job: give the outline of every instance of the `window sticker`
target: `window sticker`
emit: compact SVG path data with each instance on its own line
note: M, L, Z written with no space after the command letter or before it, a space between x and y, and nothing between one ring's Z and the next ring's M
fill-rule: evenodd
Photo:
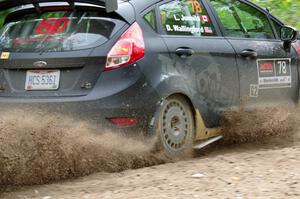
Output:
M174 14L174 21L190 22L197 22L206 23L210 23L210 20L208 16L206 15L201 15L200 17L196 15L189 16L179 15Z
M212 24L207 12L199 0L179 0L177 1L173 1L160 6L160 12L162 24L165 30L168 35L179 35L200 36L214 36L215 32Z
M250 92L249 96L255 98L257 98L259 95L259 85L255 84L250 84Z
M8 52L2 52L1 55L0 59L6 60L9 59L10 55L10 53Z
M189 0L188 3L191 4L193 13L197 13L198 14L202 13L202 7L199 2L200 1L194 0Z
M202 15L201 17L200 15L201 22L205 23L209 23L210 21L208 16L206 15Z
M210 34L214 33L213 32L212 28L210 27L204 27L204 32Z
M258 59L257 61L258 75L258 81L259 89L283 88L289 88L292 86L291 65L291 59L289 58L284 58L280 59Z
M66 29L68 24L69 24L70 20L68 18L64 17L65 18L57 18L59 19L51 18L43 19L37 26L37 27L35 30L35 34L40 34L47 35L45 34L51 35L61 33Z

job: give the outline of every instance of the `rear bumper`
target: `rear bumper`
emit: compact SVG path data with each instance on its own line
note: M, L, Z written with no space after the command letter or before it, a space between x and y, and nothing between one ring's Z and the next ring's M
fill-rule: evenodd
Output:
M102 76L89 94L85 96L69 97L37 98L27 97L29 98L5 97L0 97L0 108L1 112L18 109L29 114L34 114L37 112L59 117L69 117L76 120L90 123L95 126L100 130L106 129L115 131L119 131L127 133L143 133L147 131L150 122L155 112L159 96L146 80L143 75L136 75L132 78L128 77L125 81L120 81L116 74L122 73L122 69L118 71L103 73ZM130 127L119 127L112 124L107 118L114 118L116 117L135 117L137 120L137 125ZM114 78L117 81L113 82Z

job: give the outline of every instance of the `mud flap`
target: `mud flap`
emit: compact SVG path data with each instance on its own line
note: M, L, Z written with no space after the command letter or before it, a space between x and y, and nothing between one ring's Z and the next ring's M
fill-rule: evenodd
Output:
M164 105L165 103L165 99L161 99L157 104L156 112L154 114L149 124L148 131L147 129L146 136L148 137L152 137L156 135L156 130L158 118L161 111L161 109Z
M222 136L216 136L218 137L211 138L207 140L202 142L203 143L197 144L192 148L195 149L201 149L209 145L222 139L224 137Z
M194 117L195 117L196 132L195 139L196 141L207 140L207 139L215 137L220 135L221 131L221 129L219 128L207 128L201 115L201 114L198 109L196 109Z

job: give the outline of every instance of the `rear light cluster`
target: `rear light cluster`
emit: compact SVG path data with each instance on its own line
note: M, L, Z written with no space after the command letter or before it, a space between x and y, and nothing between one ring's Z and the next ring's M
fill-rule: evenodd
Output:
M299 44L295 46L296 48L296 50L299 56L300 56L300 44Z
M107 60L106 65L104 70L107 71L113 70L136 62L142 58L144 57L145 51L145 46L143 37L143 33L139 25L135 21L135 23L131 25L127 31L123 34L112 48L109 53L107 57Z

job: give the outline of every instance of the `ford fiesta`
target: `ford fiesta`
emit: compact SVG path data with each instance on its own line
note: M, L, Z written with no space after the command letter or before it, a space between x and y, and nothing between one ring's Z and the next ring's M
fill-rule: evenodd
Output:
M179 156L194 147L200 147L222 138L217 129L220 124L220 119L225 109L239 107L241 99L248 106L276 106L282 104L296 105L298 100L299 86L298 81L297 52L291 45L298 33L293 29L286 26L267 11L246 0L123 0L67 0L63 1L47 0L24 0L14 1L8 0L0 2L0 11L11 10L0 32L0 104L1 110L18 107L27 108L29 114L32 109L41 108L52 114L63 114L96 124L100 127L118 129L124 132L142 132L146 135L158 135L161 145L167 153L173 156Z

